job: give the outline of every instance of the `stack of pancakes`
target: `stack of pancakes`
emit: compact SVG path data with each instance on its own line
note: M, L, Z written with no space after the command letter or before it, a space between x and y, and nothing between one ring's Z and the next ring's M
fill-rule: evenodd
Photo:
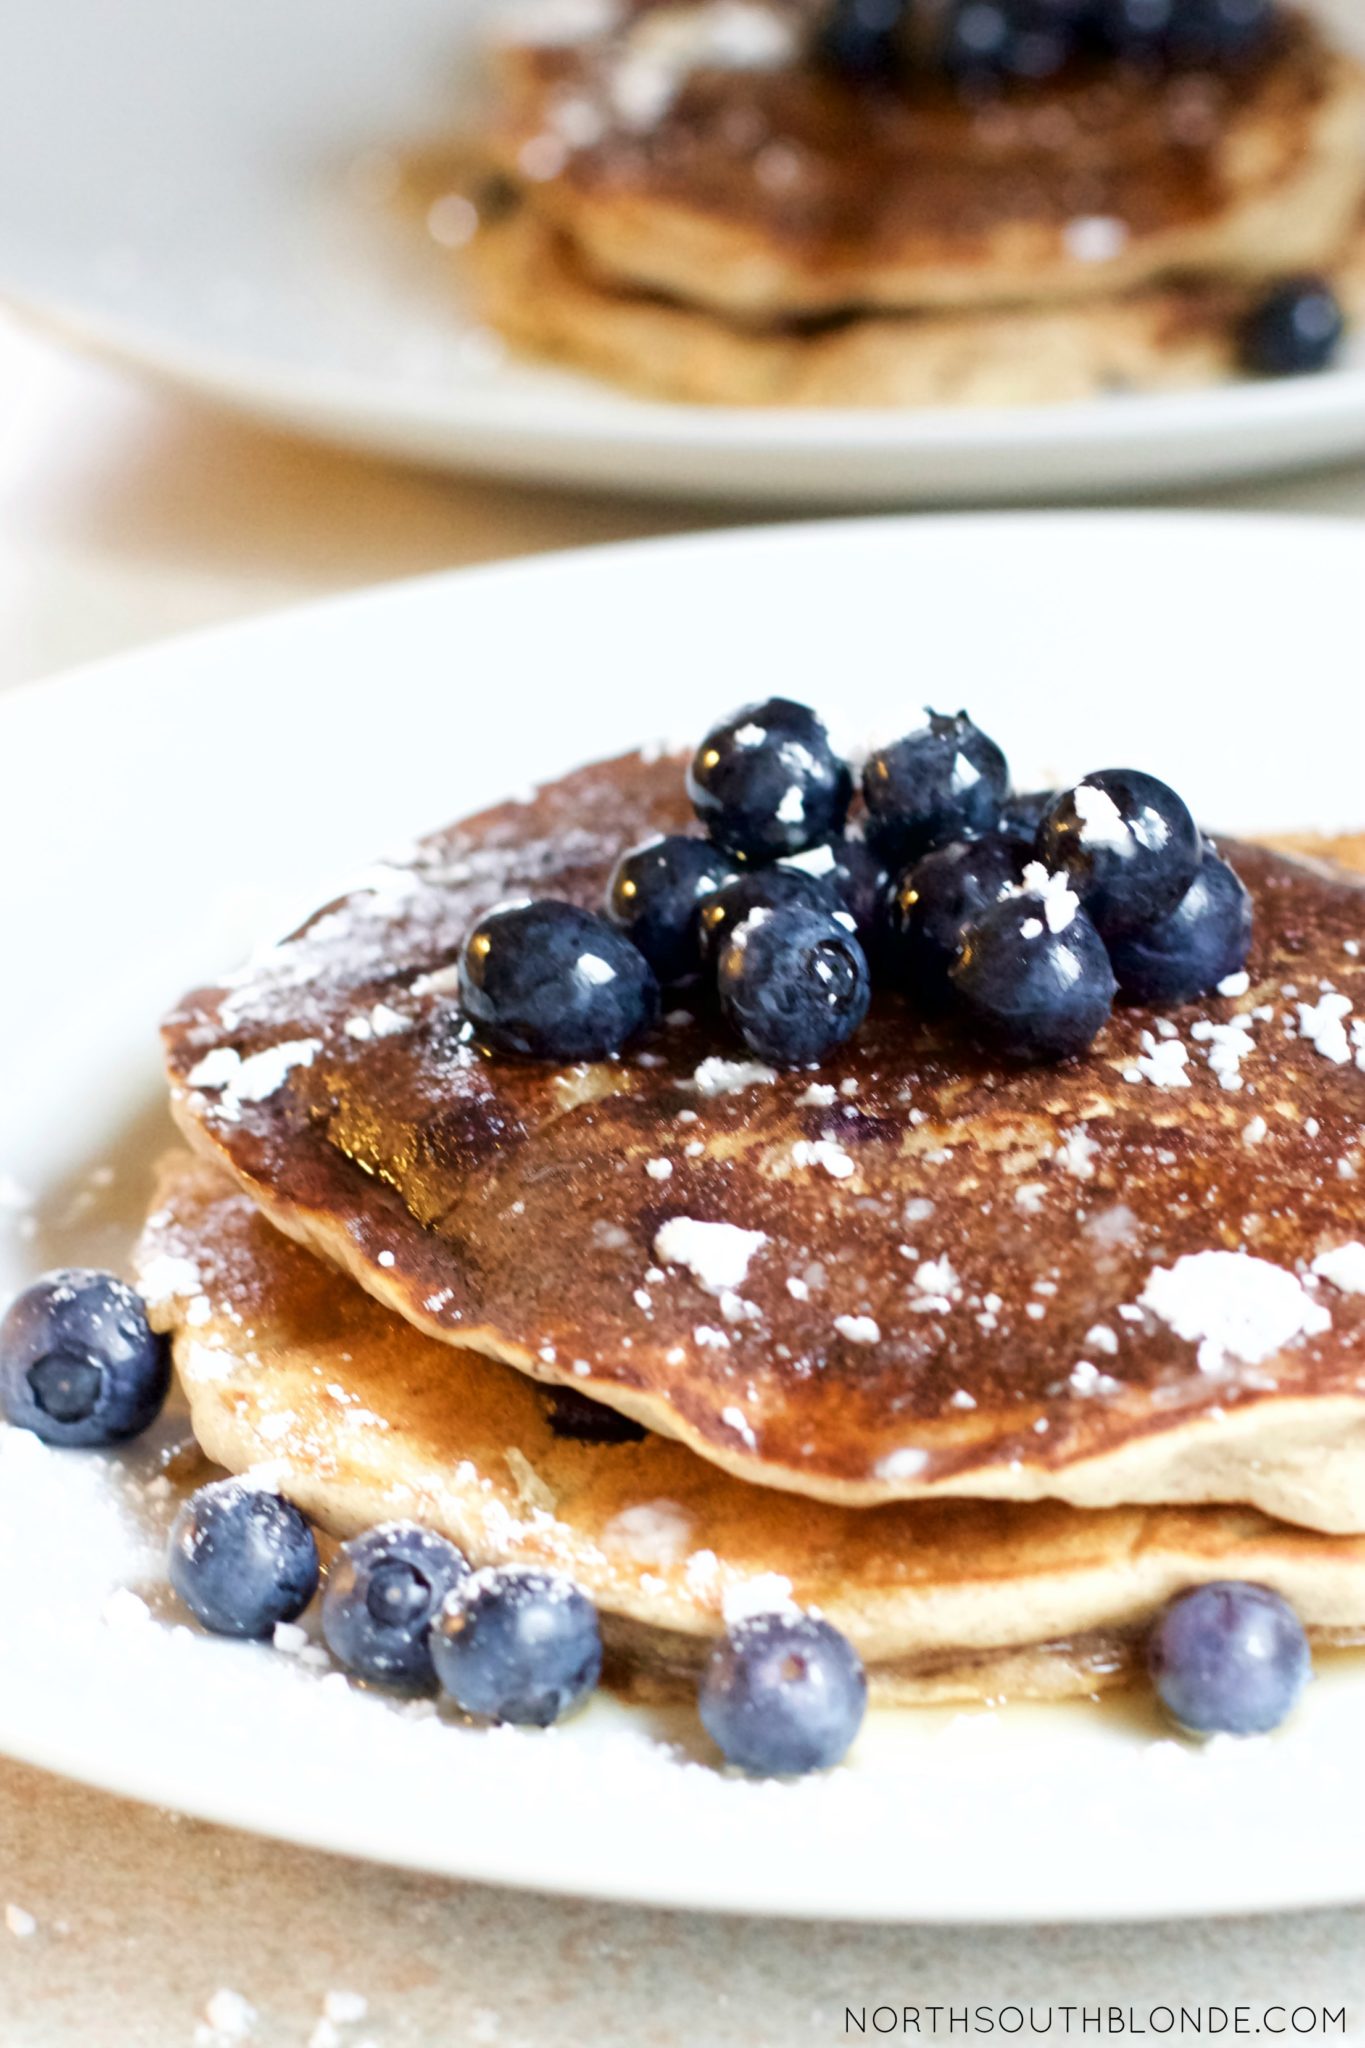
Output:
M139 1280L174 1351L203 1449L231 1471L259 1470L336 1535L406 1516L447 1533L473 1560L558 1566L598 1602L614 1676L654 1691L687 1686L728 1617L793 1601L837 1623L865 1658L875 1697L915 1701L1086 1692L1131 1670L1153 1613L1182 1586L1229 1576L1275 1585L1321 1643L1365 1641L1365 1243L1365 910L1365 844L1336 846L1330 863L1226 845L1255 900L1256 940L1245 984L1166 1016L1120 1010L1081 1063L1008 1071L881 995L860 1035L817 1073L778 1074L736 1054L699 998L683 995L643 1051L566 1070L486 1057L459 1016L454 961L474 918L509 896L556 895L595 908L621 848L687 822L681 759L631 756L593 768L420 842L405 864L380 869L231 981L190 994L164 1027L172 1105L190 1149L168 1160L139 1254Z
M1268 287L1298 273L1328 276L1350 314L1365 309L1365 77L1311 18L1288 7L1254 59L1233 69L1157 71L1093 57L1046 81L966 93L928 62L890 81L841 78L813 56L814 14L800 0L559 0L504 34L467 188L483 224L461 257L488 320L516 343L665 398L742 405L883 406L1046 402L1106 391L1204 384L1235 372L1239 330Z

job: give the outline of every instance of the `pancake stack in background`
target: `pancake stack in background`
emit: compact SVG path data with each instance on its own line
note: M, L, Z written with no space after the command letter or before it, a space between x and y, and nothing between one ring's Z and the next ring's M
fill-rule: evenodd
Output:
M457 259L487 320L517 345L664 398L737 405L872 406L1039 403L1113 391L1200 385L1241 371L1320 368L1340 336L1331 310L1275 302L1277 292L1322 285L1348 321L1365 308L1365 87L1360 66L1306 10L1257 0L950 0L548 0L509 12L497 33L487 122L469 140L473 169L454 181L482 223ZM422 197L442 225L443 178L425 164Z
M972 1053L952 1031L880 995L859 1035L819 1069L777 1073L725 1038L702 996L682 994L643 1047L595 1065L543 1065L480 1053L461 1009L455 965L468 930L492 905L532 893L597 908L621 849L689 821L680 758L606 762L420 843L229 982L190 994L164 1027L173 1109L190 1149L168 1159L139 1254L139 1282L173 1349L203 1449L229 1471L259 1473L339 1537L404 1516L447 1534L475 1564L552 1565L597 1602L614 1680L650 1694L690 1690L709 1650L738 1616L792 1606L819 1611L850 1638L884 1702L1066 1696L1126 1677L1163 1602L1191 1584L1230 1578L1275 1587L1320 1644L1365 1641L1365 1085L1343 1019L1365 1004L1360 881L1251 847L1227 848L1256 905L1249 972L1170 1016L1119 1008L1083 1061L1020 1070ZM1333 854L1365 870L1365 847L1346 841Z

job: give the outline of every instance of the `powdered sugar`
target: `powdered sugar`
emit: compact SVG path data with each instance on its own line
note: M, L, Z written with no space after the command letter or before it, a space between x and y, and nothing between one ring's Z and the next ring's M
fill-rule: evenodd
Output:
M709 1222L687 1217L674 1217L660 1227L653 1241L654 1254L662 1265L685 1265L707 1291L718 1294L740 1287L754 1255L767 1240L765 1233L745 1230L726 1222Z
M1331 1326L1331 1314L1308 1293L1294 1273L1243 1252L1209 1251L1181 1256L1172 1267L1153 1270L1138 1301L1182 1338L1198 1345L1198 1365L1203 1372L1222 1373L1233 1363L1260 1365L1303 1336L1319 1334Z

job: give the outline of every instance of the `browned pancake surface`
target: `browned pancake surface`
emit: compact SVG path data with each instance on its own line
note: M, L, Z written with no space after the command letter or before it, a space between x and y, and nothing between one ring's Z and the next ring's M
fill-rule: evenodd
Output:
M1169 1093L1139 1076L1151 1014L1120 1011L1083 1063L1010 1072L881 998L856 1042L824 1068L709 1095L706 1060L740 1055L711 1021L675 1019L625 1061L566 1071L485 1058L462 1035L451 970L468 924L494 901L535 892L595 905L620 848L687 819L679 761L630 758L594 767L423 842L410 864L329 908L234 985L197 991L167 1020L166 1042L176 1113L193 1142L231 1166L275 1222L320 1249L420 1328L593 1393L751 1478L861 1502L940 1489L1070 1499L1246 1499L1327 1527L1365 1526L1359 1466L1365 1435L1365 1297L1319 1288L1331 1326L1252 1367L1201 1371L1194 1346L1136 1304L1154 1269L1207 1249L1242 1250L1288 1270L1361 1235L1365 1074L1330 1060L1298 1031L1298 1005L1328 983L1352 999L1365 995L1365 896L1356 881L1244 846L1230 851L1257 901L1250 990L1176 1014L1192 1085ZM723 1303L683 1266L658 1266L655 1234L680 1216L763 1233L735 1299ZM1226 1025L1237 1011L1254 1016L1239 1091L1221 1086L1192 1027Z
M476 1564L527 1563L568 1572L598 1603L614 1674L653 1691L686 1690L727 1617L787 1601L819 1610L851 1637L867 1664L875 1698L893 1701L1053 1696L1094 1690L1127 1674L1140 1658L1145 1627L1164 1600L1191 1583L1230 1575L1273 1585L1291 1601L1317 1642L1357 1641L1365 1629L1365 1539L1308 1535L1241 1508L1129 1508L1087 1513L1055 1503L929 1501L851 1510L740 1482L658 1435L620 1443L570 1440L550 1420L558 1395L508 1368L424 1336L272 1228L220 1169L178 1154L164 1162L136 1265L156 1326L170 1330L198 1441L217 1464L267 1477L328 1531L343 1537L393 1517L413 1517L451 1537Z
M1107 293L1182 270L1261 275L1327 261L1347 228L1362 186L1359 73L1304 16L1289 12L1256 61L1229 70L1161 75L1106 61L1076 65L1059 79L982 98L956 91L932 65L910 70L895 86L848 83L803 56L772 68L687 71L655 118L634 123L615 112L612 83L622 75L624 38L649 35L651 8L635 12L630 29L566 46L515 46L502 56L503 109L490 134L496 155L539 212L565 229L589 261L611 278L761 321L854 308L974 304ZM581 123L563 110L589 107L601 133L575 142Z

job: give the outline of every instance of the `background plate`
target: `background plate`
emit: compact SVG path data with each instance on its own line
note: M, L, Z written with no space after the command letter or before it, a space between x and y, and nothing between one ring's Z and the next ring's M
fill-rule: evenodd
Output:
M455 287L441 263L364 191L374 178L373 150L448 132L477 5L422 0L45 0L0 8L0 291L82 340L265 419L360 448L427 463L652 492L851 504L1129 490L1344 459L1365 449L1365 347L1344 367L1319 379L1006 411L797 412L672 406L638 400L566 373L489 361L460 329ZM1323 0L1357 39L1362 33L1358 0Z
M1365 538L1348 528L1230 519L1053 517L848 523L640 545L399 585L127 656L0 700L0 942L11 976L0 1018L0 1291L55 1261L118 1257L145 1199L149 1159L168 1138L153 1026L164 1004L322 899L371 856L538 777L661 731L690 736L746 695L775 687L826 706L849 735L891 731L924 698L968 706L1007 747L1024 787L1122 757L1170 775L1207 819L1246 830L1362 823ZM703 1762L691 1713L662 1718L600 1700L584 1718L547 1735L472 1731L390 1702L270 1649L209 1639L180 1624L165 1598L160 1553L173 1500L156 1462L185 1426L168 1417L156 1443L119 1458L48 1451L23 1432L0 1432L0 1749L116 1790L293 1839L459 1875L660 1903L849 1917L1025 1920L1226 1912L1365 1898L1365 1663L1339 1658L1282 1737L1199 1750L1169 1738L1144 1705L874 1714L849 1769L794 1787L731 1781Z

